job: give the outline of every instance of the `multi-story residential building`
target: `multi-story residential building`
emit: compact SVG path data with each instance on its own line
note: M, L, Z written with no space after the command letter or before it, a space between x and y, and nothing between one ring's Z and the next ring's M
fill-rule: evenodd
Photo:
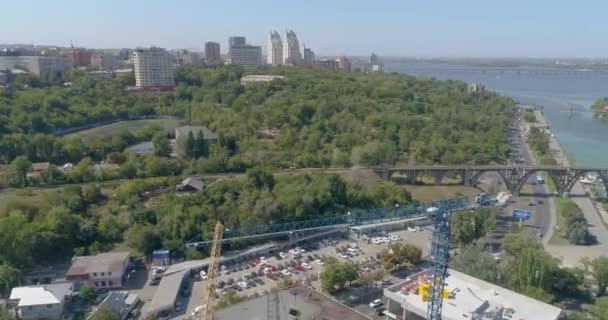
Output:
M339 57L339 58L335 60L338 61L338 65L339 69L341 69L345 71L350 72L352 68L352 64L351 60L346 57L342 56L344 57Z
M167 51L161 48L153 47L149 48L138 48L133 53L134 72L135 74L136 86L141 88L148 87L170 87L174 86L174 75L173 58Z
M241 46L247 45L246 44L246 38L241 36L231 36L233 37L229 37L229 46L228 48L230 53L232 47Z
M291 30L286 32L285 43L283 47L283 64L296 65L300 63L302 58L301 56L299 42L297 37L294 31Z
M20 68L23 68L39 76L48 74L50 73L58 75L63 73L71 68L71 63L69 59L59 56L0 56L0 70Z
M72 258L72 263L66 274L66 280L72 282L74 290L79 290L83 285L87 284L97 289L108 288L118 288L122 287L123 282L126 270L129 264L129 252L112 252L98 254L94 256L77 256Z
M248 44L240 46L233 46L230 51L230 60L232 64L248 66L256 66L262 64L262 51L260 46L246 45Z
M309 48L306 48L304 45L303 60L303 64L307 66L313 66L315 62L315 55L314 51Z
M337 60L323 59L322 60L316 61L315 64L318 67L323 68L330 69L334 70L339 68L339 63Z
M67 298L72 295L72 287L70 283L57 283L38 286L32 286L16 287L12 289L9 299L9 306L15 310L15 314L18 319L23 320L54 319L61 319Z
M92 52L87 50L83 48L72 48L71 52L69 56L72 61L72 63L73 67L77 68L78 67L85 67L91 64L91 60Z
M91 56L91 66L95 68L108 71L113 70L120 68L121 64L119 58L115 55L108 53L104 53L98 52L100 53L93 53Z
M276 31L271 31L269 34L268 44L267 51L268 49L267 56L267 63L273 66L277 66L283 64L283 43L281 39L280 34Z
M208 64L212 64L217 63L221 61L220 46L221 45L217 42L206 42L205 45L205 57L206 61Z
M184 49L178 49L176 52L176 62L178 65L195 64L200 64L200 56L198 53L194 52L189 52L188 50Z
M379 64L379 60L378 56L374 53L371 53L370 57L369 58L369 64L372 65Z

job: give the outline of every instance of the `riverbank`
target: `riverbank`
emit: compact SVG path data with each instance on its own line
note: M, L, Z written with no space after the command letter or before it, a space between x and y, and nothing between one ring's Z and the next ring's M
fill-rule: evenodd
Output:
M551 232L545 236L543 240L543 244L548 252L562 261L563 265L570 267L581 266L581 259L586 257L593 258L604 255L608 252L608 228L606 223L608 217L603 217L603 210L598 210L598 206L593 200L588 197L577 197L572 199L581 210L588 222L589 230L597 239L597 244L587 246L583 246L560 243L552 243L550 240L553 235L555 224L557 220L555 202L551 197L549 201L551 206L552 220ZM555 135L549 134L549 145L550 153L560 166L570 166L571 163ZM576 195L583 195L590 191L578 181L571 190L571 194ZM533 112L539 125L550 129L542 111L537 109Z

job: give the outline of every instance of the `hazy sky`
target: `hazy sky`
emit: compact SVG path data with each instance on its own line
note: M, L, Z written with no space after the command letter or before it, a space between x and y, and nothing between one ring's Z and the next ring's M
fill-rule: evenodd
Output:
M608 1L604 0L464 0L349 0L245 0L0 0L0 43L26 43L68 45L71 39L77 46L108 48L156 45L169 48L202 48L205 41L219 41L225 53L228 35L242 35L247 37L249 43L265 46L268 30L275 29L283 33L286 28L295 30L301 42L316 51L318 55L333 54L366 55L373 51L386 56L561 57L608 57Z

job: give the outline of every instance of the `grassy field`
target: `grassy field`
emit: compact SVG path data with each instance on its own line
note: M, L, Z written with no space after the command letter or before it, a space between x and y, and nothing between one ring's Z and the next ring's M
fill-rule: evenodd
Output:
M557 230L553 233L551 239L549 240L549 244L556 245L569 245L569 241L562 236L562 230L566 229L564 214L568 211L575 210L576 205L571 199L567 198L555 198L556 216L556 226Z
M459 185L436 186L428 185L407 185L402 186L412 194L413 199L423 202L430 202L450 199L462 196L467 197L471 197L480 193L480 190L472 187L467 187Z
M76 132L66 135L66 137L77 137L85 140L100 136L108 136L113 135L121 131L125 130L129 132L133 132L155 124L160 126L167 132L173 131L179 124L181 120L177 119L144 119L140 120L122 121L111 124L89 129Z

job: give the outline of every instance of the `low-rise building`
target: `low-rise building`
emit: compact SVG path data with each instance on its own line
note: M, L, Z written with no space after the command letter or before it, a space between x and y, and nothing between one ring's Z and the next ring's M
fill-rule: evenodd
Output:
M197 125L188 125L175 128L175 138L179 146L179 141L184 138L188 136L191 131L195 139L199 132L202 132L205 140L211 143L216 142L217 138L216 134L214 133L205 126Z
M122 287L123 281L126 275L126 271L129 264L129 252L111 252L109 253L101 253L94 256L77 256L72 258L72 263L66 275L66 280L72 282L75 290L79 290L83 285L87 284L97 289L108 288L118 288Z
M71 63L69 59L61 56L0 56L0 70L25 68L26 70L39 76L49 74L61 74L67 71L71 68Z
M120 59L115 55L108 53L99 52L91 54L91 66L98 69L110 71L116 69L120 67L121 63Z
M559 308L476 278L449 268L444 291L444 301L442 305L442 320L497 319L519 319L556 320L560 317L561 309ZM427 270L409 277L403 282L388 288L384 289L384 296L388 299L385 314L389 319L402 319L421 318L426 319L429 295L429 285L430 277Z
M107 80L112 79L112 75L113 75L111 71L100 70L98 71L91 71L87 72L87 75L93 78L101 80Z
M176 186L177 191L183 192L194 193L198 192L203 191L205 186L204 183L199 178L195 177L187 177L181 182Z
M71 297L72 291L71 283L57 283L49 285L17 287L12 289L9 299L9 305L13 308L18 319L27 320L50 319L58 319L62 316L66 302Z
M283 76L279 75L249 75L241 78L241 84L244 85L251 83L260 82L268 82L279 79L283 80L287 79Z

